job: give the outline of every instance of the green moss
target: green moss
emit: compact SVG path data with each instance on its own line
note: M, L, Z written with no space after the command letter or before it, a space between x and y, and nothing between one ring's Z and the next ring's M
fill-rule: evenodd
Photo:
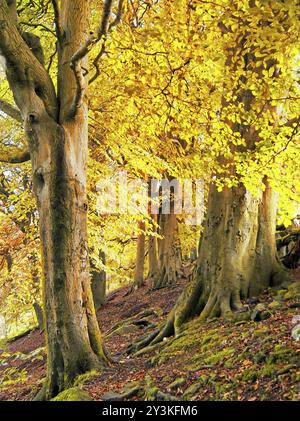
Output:
M266 365L262 367L259 372L260 376L258 377L272 377L272 376L277 374L277 372L276 367L275 367L271 365Z
M288 287L288 291L285 293L284 297L286 300L299 298L300 296L300 281L299 281L291 283Z
M176 379L168 386L168 389L172 389L171 390L180 388L186 384L186 382L185 378L181 377Z
M276 363L283 363L288 361L293 357L295 356L295 351L292 349L286 348L281 345L277 345L273 348L275 349L270 353L268 358L267 361L269 364Z
M254 355L253 356L253 361L256 363L260 363L265 362L265 361L267 357L266 353L263 351L261 351L259 352Z
M92 401L92 399L89 394L78 387L73 387L68 389L67 389L62 392L50 401Z
M205 385L211 380L214 380L216 376L214 374L210 375L207 375L203 374L205 375L200 375L199 377L199 381Z
M284 299L284 297L287 291L286 289L282 289L277 291L277 295L275 297L276 300L280 300Z
M197 393L203 386L202 382L197 382L199 383L195 383L188 387L185 391L183 397L186 400L191 400L191 398L195 396Z
M234 388L234 385L230 384L232 383L230 382L226 383L217 383L215 386L215 396L214 400L219 401L224 401L228 400L233 388Z
M297 373L292 374L292 380L296 382L296 383L300 382L300 372L295 372Z
M240 378L244 381L248 381L252 382L256 381L259 377L259 372L256 368L250 367L252 368L246 368L240 376Z
M184 355L188 349L193 348L197 348L197 359L203 359L209 356L211 352L212 347L218 347L223 342L224 338L220 332L220 329L211 329L203 333L199 331L200 325L199 320L196 319L189 323L188 323L186 328L182 334L174 340L167 344L165 348L160 352L158 359L154 359L153 363L161 363L169 359L170 357L175 356ZM203 326L203 323L200 324Z
M253 332L253 336L262 336L266 334L269 334L270 332L270 330L266 327L265 326L259 329L254 330Z
M0 339L0 350L5 350L7 347L7 340L5 339Z
M268 308L272 310L276 310L282 307L281 303L278 301L275 301L271 302L268 306Z
M235 352L234 348L227 347L229 348L225 348L220 351L216 353L205 359L204 363L208 365L216 365L223 362L227 357L231 357L234 353Z
M79 375L76 379L74 383L74 386L79 386L83 385L87 382L96 377L99 376L100 373L95 370L92 370L92 371Z
M271 377L277 374L277 372L276 367L275 367L271 365L267 364L260 367L257 365L255 365L251 367L245 369L242 374L238 375L237 378L248 382L254 382L258 379L262 377Z

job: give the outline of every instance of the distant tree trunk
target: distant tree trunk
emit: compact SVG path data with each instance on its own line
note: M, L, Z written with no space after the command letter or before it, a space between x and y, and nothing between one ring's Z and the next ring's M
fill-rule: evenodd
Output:
M44 318L43 311L41 307L38 302L35 302L33 305L33 306L35 313L38 324L39 329L42 330L44 329Z
M197 248L195 247L196 248L192 248L190 252L190 257L189 257L191 262L195 262L193 261L197 260Z
M143 286L144 284L144 275L145 253L145 233L144 235L145 227L145 222L140 220L139 224L139 228L140 232L138 236L137 244L136 263L134 275L133 289L137 289Z
M159 272L153 283L154 289L162 288L174 285L180 273L181 263L181 256L178 235L178 224L176 215L174 213L174 206L171 204L171 209L169 214L161 214L159 219L160 223L160 234L163 238L159 240L158 252L159 258Z
M20 109L28 139L32 168L34 192L36 196L40 219L40 234L43 252L43 267L44 271L43 288L43 305L46 317L47 375L45 384L37 399L50 399L69 386L79 374L102 367L107 363L93 303L89 274L89 264L87 238L87 213L86 176L88 141L88 113L83 68L88 69L87 50L81 54L73 71L70 66L72 59L85 44L90 36L89 25L90 10L88 1L78 0L63 0L56 21L58 56L57 72L58 76L56 95L54 84L40 59L26 42L17 24L11 17L17 15L9 11L8 4L15 8L15 1L0 0L0 49L7 63L6 75L17 105Z
M149 237L148 244L148 250L149 268L148 277L151 281L154 284L157 277L159 272L158 251L158 243L157 238L154 234ZM152 220L156 223L157 223L157 216L155 215L151 215Z
M96 312L98 310L105 304L106 300L106 274L105 270L96 270L91 263L92 273L92 280L91 280L93 299ZM104 252L100 252L100 256L99 256L103 264L105 265L105 254Z
M11 272L13 263L13 259L10 253L7 253L5 256L5 257L7 264L7 268L8 272Z

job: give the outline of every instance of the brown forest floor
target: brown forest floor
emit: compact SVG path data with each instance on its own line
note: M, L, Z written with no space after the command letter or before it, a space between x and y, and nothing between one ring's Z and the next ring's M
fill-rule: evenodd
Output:
M151 292L145 287L125 297L127 287L121 288L111 294L106 305L97 313L102 332L107 334L117 323L122 322L121 328L106 338L106 345L111 354L120 360L103 373L93 373L88 376L83 376L78 382L81 388L87 391L94 400L101 400L109 392L119 392L134 382L147 382L153 392L161 391L182 400L296 400L300 398L299 382L300 342L292 338L291 333L293 316L300 314L299 305L300 274L295 272L297 281L287 297L287 291L275 292L267 292L259 297L259 301L267 306L276 299L275 309L269 309L271 316L266 320L258 322L253 321L236 323L225 322L219 319L201 324L197 318L188 323L182 336L175 340L169 339L156 349L146 354L138 356L127 356L126 349L129 344L152 329L153 325L163 321L187 281L181 279L175 287ZM0 350L0 400L31 400L41 385L45 375L46 363L43 332L37 329L32 331L24 337L11 342L4 349ZM147 396L139 395L131 399L147 399ZM256 301L249 305L255 307ZM130 318L132 323L126 323Z

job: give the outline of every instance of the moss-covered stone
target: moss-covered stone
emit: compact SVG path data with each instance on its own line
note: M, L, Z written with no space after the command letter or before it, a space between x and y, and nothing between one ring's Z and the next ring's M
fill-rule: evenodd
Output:
M261 321L269 319L272 315L270 312L271 311L266 310L264 311L260 314L260 319Z
M168 389L173 390L179 389L180 388L186 384L186 379L182 377L175 379L168 387Z
M92 399L89 394L78 387L73 387L68 389L67 389L62 392L54 398L50 400L54 401L92 401Z
M183 397L186 400L191 400L203 386L203 382L198 382L189 386L185 391Z
M272 301L268 306L269 309L272 310L276 310L282 307L282 304L278 301Z
M270 329L269 329L265 326L262 327L258 329L255 329L253 332L253 336L256 337L254 336L258 337L263 336L270 333Z
M282 289L277 291L277 295L273 298L276 298L274 299L279 301L283 300L285 295L287 291L286 289Z
M291 283L288 287L288 291L285 293L284 298L287 300L300 298L300 281L299 281Z
M254 310L257 310L258 312L262 312L267 309L266 308L265 304L261 303L259 303L255 306Z
M74 386L81 386L85 384L87 382L100 375L99 371L93 370L92 371L79 375L76 379L74 383Z

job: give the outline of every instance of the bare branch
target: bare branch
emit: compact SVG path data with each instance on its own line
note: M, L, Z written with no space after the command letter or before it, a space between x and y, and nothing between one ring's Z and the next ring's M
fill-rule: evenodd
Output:
M109 26L108 30L109 32L112 28L120 23L123 12L124 0L119 0L118 9L115 19L113 20Z
M99 63L100 59L103 55L105 52L105 43L103 43L101 47L100 51L96 57L93 62L93 64L96 70L95 69L95 73L89 81L89 84L91 84L98 78L100 74L100 70Z
M49 63L47 67L47 72L50 73L51 67L53 63L54 58L58 52L58 44L56 41L55 48L54 52L51 55L49 59Z
M21 123L23 122L23 120L20 111L16 108L10 104L5 101L0 99L0 111L4 112L6 115L12 118Z
M22 21L18 24L29 27L36 28L40 27L43 30L50 33L55 36L56 35L54 31L49 28L45 25L41 23L34 23Z
M109 27L109 21L111 13L113 0L105 0L103 8L103 12L102 16L101 23L97 32L97 37L92 32L85 44L72 56L70 66L73 71L76 81L76 92L71 110L71 116L74 117L78 108L82 105L85 90L87 85L85 79L85 75L81 66L81 60L89 53L90 49L102 39L102 37L106 35Z
M7 150L4 155L0 155L0 162L4 163L15 164L19 164L24 163L30 161L30 154L28 150L13 149L7 148Z
M58 40L60 40L62 36L63 32L61 25L60 12L58 1L59 0L52 0L53 10L54 10L55 22L56 33Z
M111 15L112 9L113 0L105 0L103 7L102 19L101 22L100 26L98 30L97 37L99 41L103 36L105 36L106 35L109 28L109 20Z
M107 0L107 3L111 3L107 5L107 10L104 5L104 11L102 20L100 28L100 32L98 32L98 37L100 41L102 37L106 36L108 31L109 31L120 22L121 18L123 12L124 0L119 0L118 9L115 19L109 25L109 18L111 13L112 5L112 1ZM105 52L105 41L101 47L100 51L93 61L93 64L95 68L95 73L90 80L89 84L93 83L98 77L100 74L99 62L101 58ZM111 11L108 11L109 6Z
M11 88L14 92L15 101L21 110L24 106L24 100L22 92L18 88L19 84L15 82L24 80L24 69L26 69L26 76L29 81L29 71L31 79L32 86L38 87L39 95L44 104L49 115L56 119L57 117L57 100L54 85L49 75L41 62L35 56L33 52L22 37L21 33L10 17L9 9L6 0L0 0L0 46L1 52L6 60L6 74Z

